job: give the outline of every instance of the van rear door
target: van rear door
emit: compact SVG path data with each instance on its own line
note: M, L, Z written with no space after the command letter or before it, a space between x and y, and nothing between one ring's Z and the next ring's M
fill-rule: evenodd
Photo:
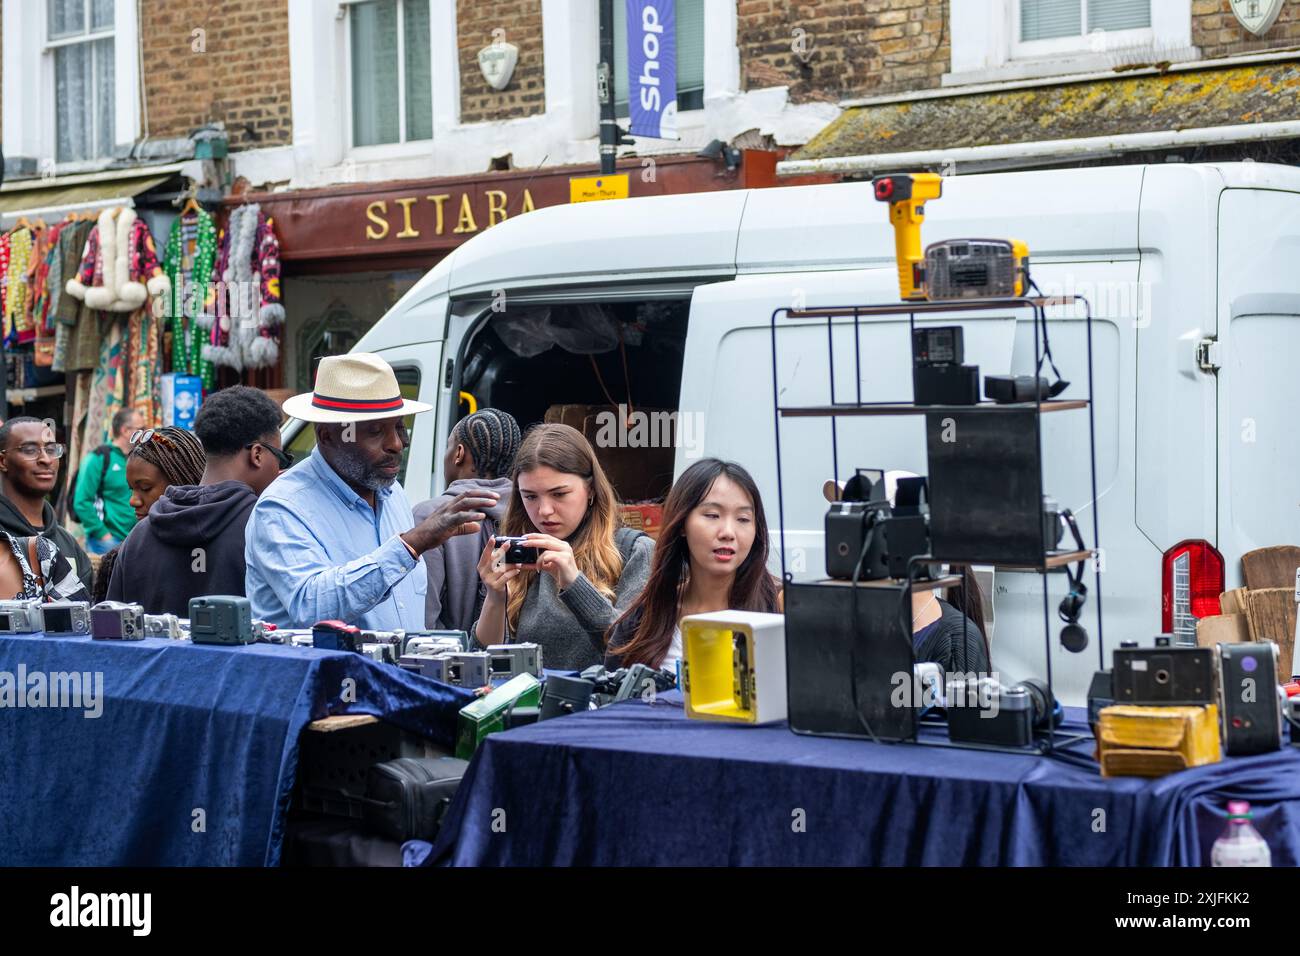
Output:
M1300 349L1300 194L1266 189L1227 189L1221 193L1219 239L1220 321L1217 360L1219 422L1218 497L1219 548L1225 560L1228 588L1241 586L1240 556L1249 550L1274 545L1300 543L1300 432L1294 424L1300 403L1300 377L1295 366Z

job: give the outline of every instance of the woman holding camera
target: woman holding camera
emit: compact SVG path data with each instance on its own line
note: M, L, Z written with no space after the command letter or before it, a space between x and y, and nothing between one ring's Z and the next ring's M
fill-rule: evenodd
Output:
M510 557L525 557L523 564L505 561L510 543L494 536L482 551L477 570L487 589L481 613L473 629L477 644L487 647L508 640L534 642L542 646L544 667L579 671L604 659L604 635L622 608L627 607L644 588L655 543L646 534L618 526L617 500L589 442L577 430L561 424L543 424L529 431L518 449L512 475L513 485L501 535L521 538L520 547L536 549L535 553L515 551Z
M769 544L767 525L758 488L749 473L738 464L710 458L695 462L675 483L664 505L663 529L659 537L647 586L610 631L607 668L642 663L658 668L671 667L683 654L680 619L688 615L732 609L779 613L783 607L779 582L766 568Z

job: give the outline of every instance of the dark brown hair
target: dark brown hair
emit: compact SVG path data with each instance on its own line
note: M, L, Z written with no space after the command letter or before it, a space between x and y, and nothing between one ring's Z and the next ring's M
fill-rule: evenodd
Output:
M973 571L969 565L961 565L962 583L949 589L947 596L948 603L960 610L973 621L983 640L987 658L991 661L991 649L986 630L983 596ZM959 566L952 566L951 571L956 572Z
M583 479L593 501L578 527L568 539L578 569L600 593L612 602L623 570L623 559L614 541L614 535L619 523L619 503L613 488L602 469L591 445L580 432L564 424L541 424L533 427L524 438L517 452L511 474L512 484L508 507L501 531L503 535L518 536L539 531L529 519L519 486L519 475L539 467L548 467L560 473L575 475ZM516 583L510 590L506 611L511 632L516 632L528 590L537 571L522 569Z
M759 491L750 474L741 465L708 457L693 464L676 480L665 502L662 527L653 556L651 570L644 590L611 628L606 637L622 622L641 617L634 633L625 646L609 649L618 654L623 667L636 663L658 664L669 650L680 613L680 598L690 579L690 558L685 526L691 512L703 502L718 477L726 477L743 489L750 499L754 508L755 538L747 558L735 571L729 602L730 609L775 612L779 609L779 589L775 577L766 569L770 537Z

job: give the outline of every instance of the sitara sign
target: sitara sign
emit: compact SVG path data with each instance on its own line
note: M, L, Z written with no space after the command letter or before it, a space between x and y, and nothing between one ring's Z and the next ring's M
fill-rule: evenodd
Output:
M623 162L614 176L597 176L591 167L556 167L546 170L514 170L472 178L449 178L387 183L357 183L327 188L246 195L232 202L257 201L274 221L281 246L281 259L289 263L311 260L339 260L357 257L412 257L428 262L426 255L446 252L483 231L534 210L577 200L682 193L739 186L737 176L722 174L712 160L687 155Z

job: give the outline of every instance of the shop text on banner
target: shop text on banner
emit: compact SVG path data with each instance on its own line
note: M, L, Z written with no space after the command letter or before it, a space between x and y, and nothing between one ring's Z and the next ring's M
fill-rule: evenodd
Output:
M665 139L677 139L676 24L675 0L626 0L627 21L630 130L631 135Z

